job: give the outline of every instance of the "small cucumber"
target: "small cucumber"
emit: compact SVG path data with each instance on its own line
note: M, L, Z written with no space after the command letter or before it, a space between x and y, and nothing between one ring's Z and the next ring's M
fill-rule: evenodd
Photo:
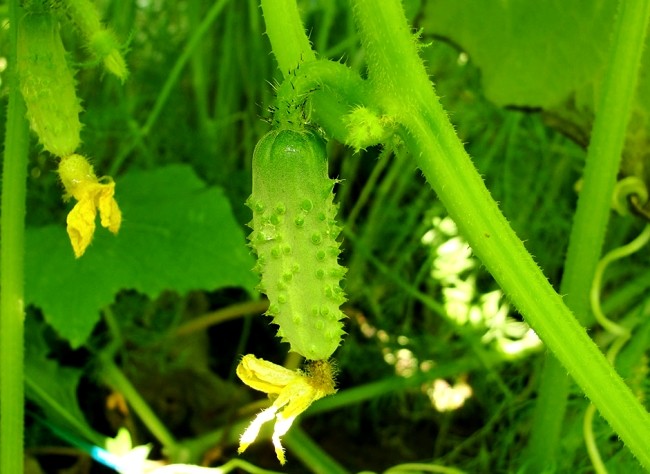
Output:
M31 127L37 135L44 148L56 156L63 157L73 154L80 144L80 135L81 125L79 118L81 106L76 94L73 74L66 61L65 52L58 29L58 23L49 11L27 13L18 23L17 69L20 89L27 108L27 116Z
M311 360L328 359L337 348L344 333L341 320L345 317L339 308L346 298L339 284L346 271L338 262L339 244L336 239L340 231L335 220L337 207L333 202L333 188L336 181L328 178L327 159L324 140L310 130L280 129L269 132L260 140L255 149L252 163L253 185L252 194L247 203L253 212L252 229L249 240L258 257L256 268L262 275L260 290L267 294L271 304L267 314L274 317L273 322L279 326L278 335L291 346L291 350Z
M95 2L88 0L62 0L60 4L86 41L87 49L97 58L103 62L107 71L113 74L123 81L128 77L128 69L125 61L120 51L120 45L114 32L110 29L104 27L101 22L100 15Z

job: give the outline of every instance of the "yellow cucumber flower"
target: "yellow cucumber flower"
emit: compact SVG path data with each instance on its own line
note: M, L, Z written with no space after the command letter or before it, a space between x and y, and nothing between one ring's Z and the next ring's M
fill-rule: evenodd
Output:
M296 417L306 410L313 402L325 396L336 392L334 379L335 371L331 363L325 360L313 361L308 363L305 371L294 371L258 358L253 355L249 354L244 356L236 370L238 376L244 383L252 388L266 393L274 400L272 406L259 413L242 435L238 452L241 453L256 439L263 424L276 418L272 440L278 460L283 464L286 460L280 438L288 431Z
M59 166L58 173L65 190L64 199L75 198L78 202L69 213L67 217L67 230L76 258L81 257L92 240L95 228L95 221L98 209L101 217L101 225L116 235L119 230L121 223L121 212L114 198L115 184L111 177L97 178L92 167L85 157L77 154L72 154L61 159Z

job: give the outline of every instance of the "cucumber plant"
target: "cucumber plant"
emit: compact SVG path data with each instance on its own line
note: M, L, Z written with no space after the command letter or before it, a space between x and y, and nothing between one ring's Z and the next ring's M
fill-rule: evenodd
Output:
M504 217L473 164L442 106L418 53L418 47L409 29L401 2L393 0L378 3L370 0L353 0L353 12L367 62L367 79L352 79L350 74L339 73L338 67L319 67L326 73L312 78L310 86L318 89L311 98L316 122L338 139L345 116L360 106L371 108L394 130L397 138L409 152L475 252L536 333L590 399L643 466L650 469L650 455L645 447L650 436L650 417L549 282ZM650 8L650 2L640 0L633 2L622 2L615 29L615 41L603 93L603 110L599 110L597 122L610 120L605 107L619 103L628 104L637 76ZM301 22L295 2L288 0L262 0L262 6L273 50L282 71L292 71L299 63L303 71L317 61ZM620 125L607 143L608 156L596 162L609 162L609 156L619 157L622 147L619 130L624 130L629 117L629 106L618 114ZM613 184L615 176L603 167L594 173L586 172L585 181L598 184L601 178ZM600 127L595 126L593 153L606 149L598 138ZM607 202L612 193L599 191ZM623 71L624 83L618 80L619 70Z
M649 439L647 416L628 395L620 379L596 350L514 235L470 162L439 103L414 47L414 42L397 0L379 2L353 0L359 33L367 52L368 72L363 79L341 64L315 58L299 19L287 13L286 4L297 10L295 0L262 0L268 32L281 69L285 74L300 64L300 73L308 77L307 70L313 66L322 67L310 83L309 101L314 104L313 119L328 135L357 148L391 140L391 134L400 147L410 153L453 216L475 251L544 340L548 348L562 363L562 376L569 372L646 466L650 466L643 441ZM263 240L258 251L264 287L272 300L287 302L292 295L291 308L301 307L308 315L313 306L307 299L296 301L296 295L309 294L311 280L289 293L278 284L289 268L292 281L305 269L304 265L294 268L297 258L289 258L300 247L299 256L310 257L310 233L298 233L287 217L287 207L277 206L277 195L284 196L285 174L267 172L281 189L272 189L260 214L261 226L253 231L272 238ZM24 202L24 195L8 194L11 199L3 199L2 220L2 314L18 322L22 316L22 291L14 289L22 280L19 265L7 266L23 257L19 239L9 239L6 234L22 224L19 220L7 221L16 201ZM323 328L335 328L334 322L305 316L309 324L300 319L293 321L294 312L277 305L271 308L282 335L295 350L308 357L330 357L334 343L311 345L304 333L320 338ZM289 387L292 397L304 386L300 377L246 356L238 374L263 386L274 398L274 406L287 417L294 415L295 399L278 408L282 399L277 395ZM286 160L297 143L311 150L311 140L320 139L319 134L297 122L276 124L267 142L261 143L258 152ZM22 374L11 376L18 366L11 365L20 357L9 357L3 344L2 362L3 402L2 424L13 416L22 419L21 411L5 401L19 398L8 394L4 387L21 384ZM23 439L21 435L4 430L0 442L0 458L19 458L11 441ZM0 336L21 345L23 339L3 326ZM309 168L302 155L294 161L297 169ZM613 123L621 123L620 114L608 114L601 114ZM27 181L6 174L2 184ZM19 472L16 466L1 464L0 472ZM367 135L359 137L359 129L351 129L366 122ZM300 192L313 197L318 193L318 186ZM307 367L329 367L315 359ZM335 386L326 384L320 392L332 392ZM318 230L333 238L337 230ZM289 240L289 252L285 259L283 243ZM623 81L629 74L613 68ZM14 158L16 147L7 147L9 157ZM9 2L15 12L18 0ZM287 423L274 433L279 437ZM9 24L18 25L15 14ZM325 374L325 383L331 380L331 374ZM559 404L548 404L556 412ZM23 116L9 111L9 117ZM322 268L334 268L325 261ZM567 266L567 274L576 272ZM321 210L329 208L321 202ZM219 6L228 2L215 2Z

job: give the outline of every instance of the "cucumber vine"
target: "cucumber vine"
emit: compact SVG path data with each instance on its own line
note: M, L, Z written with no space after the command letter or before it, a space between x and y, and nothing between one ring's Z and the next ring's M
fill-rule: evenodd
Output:
M270 40L281 70L285 75L285 83L302 92L312 89L309 104L312 119L330 135L357 149L377 141L385 143L394 135L406 147L475 252L528 322L642 464L650 469L650 456L646 443L650 436L650 417L551 285L504 217L470 159L440 103L418 53L417 39L411 34L399 0L388 0L379 4L370 0L352 0L353 10L367 60L367 79L363 79L339 64L316 59L305 34L294 2L289 0L263 0L262 5ZM628 59L634 72L639 68L640 45ZM638 21L632 34L644 38L646 21ZM646 7L641 18L648 19Z

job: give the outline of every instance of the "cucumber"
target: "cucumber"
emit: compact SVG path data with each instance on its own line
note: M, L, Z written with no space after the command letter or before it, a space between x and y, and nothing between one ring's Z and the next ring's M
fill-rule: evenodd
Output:
M278 336L290 344L290 350L298 353L310 360L327 360L338 346L344 333L341 320L345 317L339 307L346 299L339 283L347 270L338 263L339 243L336 239L340 232L335 219L337 208L333 201L333 188L336 181L329 178L325 143L315 132L308 130L278 129L268 133L257 143L252 162L253 185L252 194L247 203L253 212L252 229L249 240L258 258L256 269L261 275L260 290L267 294L270 304L267 314L273 317L273 323L279 325Z
M56 156L63 157L73 154L80 144L81 123L78 117L82 107L76 95L74 76L66 61L65 52L58 29L58 22L49 11L27 13L18 23L17 71L19 80L19 87L27 108L27 117L32 129L45 149Z

